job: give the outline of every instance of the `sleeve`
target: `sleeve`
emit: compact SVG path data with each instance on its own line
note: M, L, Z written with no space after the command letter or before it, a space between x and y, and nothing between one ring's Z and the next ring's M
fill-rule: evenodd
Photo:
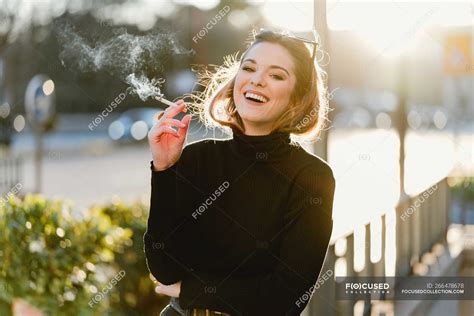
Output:
M194 168L190 154L189 145L184 148L180 158L175 164L167 169L160 171L153 170L153 162L150 160L151 180L151 186L150 209L147 224L147 229L144 235L144 249L148 268L153 276L161 283L167 285L173 284L181 280L184 273L183 267L173 260L173 250L170 242L167 238L175 227L177 222L176 209L178 194L178 181L183 177L187 178L193 175Z
M187 275L181 282L180 303L185 308L190 308L195 300L209 308L240 315L299 315L308 303L324 262L333 227L332 214L333 200L335 188L335 181L331 168L329 171L302 171L293 183L288 204L288 211L284 219L284 228L281 246L278 253L273 255L276 259L277 264L274 270L270 273L256 277L236 277L231 274L224 274L196 273Z

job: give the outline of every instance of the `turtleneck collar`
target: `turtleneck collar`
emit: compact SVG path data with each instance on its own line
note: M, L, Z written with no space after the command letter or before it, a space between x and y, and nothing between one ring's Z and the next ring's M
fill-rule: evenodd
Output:
M277 161L289 156L292 148L290 136L290 133L277 131L267 135L245 135L238 128L231 127L233 134L233 139L230 140L231 147L234 153L240 157L245 159L257 161Z

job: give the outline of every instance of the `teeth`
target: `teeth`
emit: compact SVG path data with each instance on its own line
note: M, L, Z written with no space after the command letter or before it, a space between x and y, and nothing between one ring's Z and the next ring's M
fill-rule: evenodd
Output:
M267 102L268 100L268 99L262 96L257 95L252 93L247 92L245 95L245 97L247 97L248 99L248 97L259 100L262 102Z

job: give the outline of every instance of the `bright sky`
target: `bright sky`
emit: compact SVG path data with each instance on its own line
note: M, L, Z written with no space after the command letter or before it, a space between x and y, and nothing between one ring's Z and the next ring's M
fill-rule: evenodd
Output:
M393 34L402 27L414 23L430 23L444 25L472 25L474 6L470 1L443 1L421 0L414 2L406 0L399 1L385 0L327 0L327 6L328 24L331 29L348 29L360 31L371 37L381 37L373 33ZM253 7L245 12L250 15L256 10L261 10L265 18L275 26L295 31L310 30L313 23L313 0L247 0ZM170 1L140 0L127 2L121 5L112 5L97 13L107 18L113 18L129 23L136 23L144 29L151 27L157 16L172 15L174 11L174 7ZM64 12L66 0L38 0L24 2L22 9L22 15L29 14L34 10L36 19L45 19L49 16ZM179 4L191 4L203 10L212 10L219 4L220 0L173 0L172 2ZM229 17L238 10L231 5L231 11ZM72 1L69 8L75 4L81 3ZM242 13L238 16L244 22Z
M473 25L474 5L466 1L443 1L421 0L414 2L406 0L401 1L381 0L327 0L327 15L328 27L333 30L349 30L357 32L370 43L375 51L384 51L385 56L396 56L407 47L414 37L424 33L425 28L432 25L455 26ZM233 2L229 3L230 11L226 16L231 24L245 32L259 22L255 13L259 9L268 23L272 26L293 31L307 31L312 28L314 15L313 0L247 0L251 6L243 11L233 7ZM108 20L112 19L117 23L137 24L140 29L145 31L151 28L159 16L174 16L176 7L172 2L183 5L191 4L202 10L217 10L220 0L175 0L171 1L139 0L120 4L109 5L95 12L98 18ZM66 8L67 0L39 0L28 2L23 2L20 12L21 20L28 21L33 17L41 23L46 23L51 17L60 15ZM69 10L73 12L81 9L80 2L74 2L69 3Z
M361 34L377 51L384 50L385 55L398 55L416 35L422 35L429 26L439 25L444 26L455 26L472 25L474 7L467 2L443 1L415 1L417 2L380 0L376 3L372 1L338 0L328 0L327 11L328 27L334 30L350 30Z
M443 1L419 0L415 2L406 0L402 1L382 0L327 0L327 16L329 29L350 29L359 31L373 37L374 32L383 32L388 31L390 35L397 32L392 29L399 29L408 24L418 23L430 23L442 25L472 25L474 6L467 1ZM260 7L262 12L266 19L275 25L283 28L295 31L309 30L312 26L314 13L313 0L249 0L249 3ZM199 2L201 1L180 0L190 2Z
M422 18L427 14L430 14L429 23L441 25L472 25L472 21L474 6L467 1L427 1L419 0L415 2L382 0L377 1L335 0L328 0L327 10L329 26L333 29L345 29L366 30L370 28L384 27L384 25L398 26L399 27L414 20Z

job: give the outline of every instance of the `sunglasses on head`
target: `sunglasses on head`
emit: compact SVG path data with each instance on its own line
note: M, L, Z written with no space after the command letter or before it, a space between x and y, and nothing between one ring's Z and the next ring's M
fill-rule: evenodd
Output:
M314 38L314 40L310 40L306 38L298 36L295 35L290 32L286 31L278 35L282 36L303 42L304 44L308 44L312 45L312 49L311 58L315 61L318 46L320 45L320 40L319 35L315 29L312 29L311 32ZM272 31L261 28L258 33L255 29L253 31L252 29L253 39L257 38L260 33L265 32L270 32L274 33Z
M301 37L291 34L287 34L287 37L303 42L303 43L312 45L312 52L311 57L313 60L314 62L316 55L317 48L319 45L319 36L317 32L313 28L312 32L314 39L315 40L311 40Z

